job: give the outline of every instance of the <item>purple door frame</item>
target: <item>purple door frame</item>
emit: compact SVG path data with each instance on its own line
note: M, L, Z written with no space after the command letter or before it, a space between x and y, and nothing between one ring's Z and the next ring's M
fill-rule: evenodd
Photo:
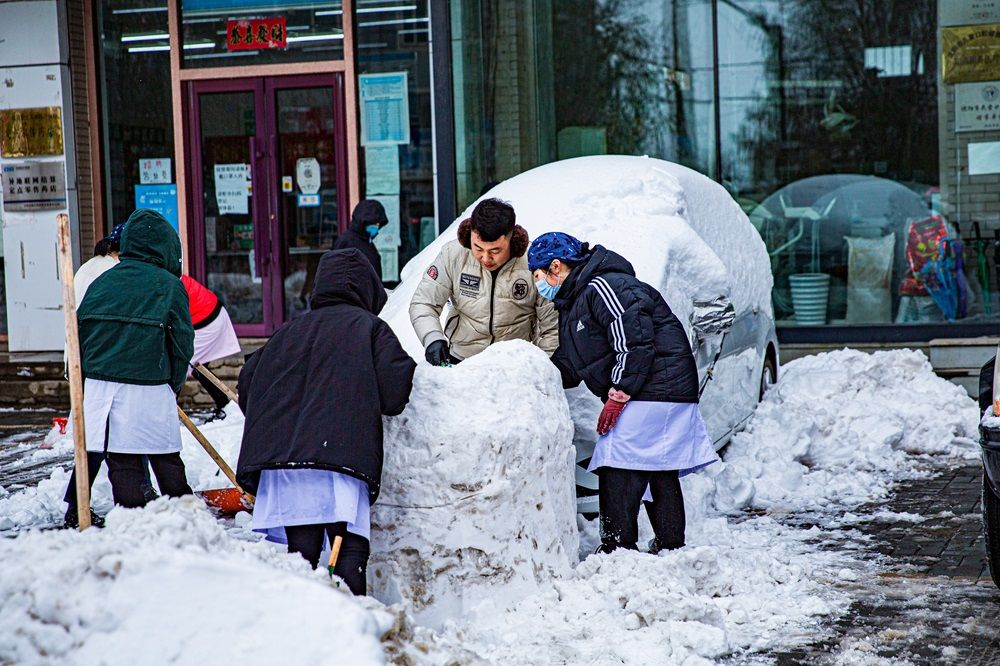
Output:
M255 136L249 139L252 188L252 215L256 271L262 280L263 322L253 324L235 324L236 333L242 337L263 337L271 334L284 323L284 291L283 284L285 245L282 222L279 218L280 179L277 150L277 135L276 92L282 89L331 87L333 100L339 231L345 231L348 221L348 186L343 78L341 73L195 81L187 83L185 91L186 121L185 133L191 167L187 177L190 229L188 250L192 252L189 264L196 279L206 282L206 258L204 214L203 160L201 151L200 94L250 92L254 94Z

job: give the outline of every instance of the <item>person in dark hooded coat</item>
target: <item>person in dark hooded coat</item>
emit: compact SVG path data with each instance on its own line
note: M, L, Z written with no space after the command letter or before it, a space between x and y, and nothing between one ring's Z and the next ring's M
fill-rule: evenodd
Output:
M334 246L335 250L354 248L360 251L370 262L380 280L382 275L381 260L380 254L374 244L374 240L381 228L385 227L388 223L387 215L383 206L378 200L366 199L358 203L352 214L351 222L348 230L339 236Z
M256 495L252 529L266 533L271 540L287 543L289 552L298 552L316 568L327 536L331 544L336 536L344 538L335 571L356 595L365 595L370 529L370 506L379 496L383 457L382 416L401 414L409 399L415 366L391 329L377 314L388 298L368 259L356 249L326 252L319 262L310 312L279 329L262 348L248 358L238 380L239 404L246 417L237 470L238 481L246 491Z
M120 263L95 279L77 309L82 373L84 380L84 413L91 485L99 469L100 456L106 457L115 504L127 507L142 507L149 501L142 487L147 473L144 457L148 457L162 494L175 497L191 493L180 454L181 442L176 398L184 384L193 350L194 335L188 300L181 281L181 244L176 231L159 212L139 208L130 216L121 232ZM65 497L69 507L65 520L66 526L77 527L73 477Z

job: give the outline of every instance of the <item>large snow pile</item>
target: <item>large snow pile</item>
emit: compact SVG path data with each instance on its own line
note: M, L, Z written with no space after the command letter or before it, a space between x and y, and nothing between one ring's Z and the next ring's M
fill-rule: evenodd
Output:
M196 498L160 499L142 511L117 509L109 514L105 530L31 532L14 539L0 539L0 630L0 663L152 664L263 663L330 664L385 664L381 638L395 622L389 612L367 609L312 570L303 559L280 553L265 544L234 540Z
M695 301L728 296L739 312L755 309L771 313L770 293L772 280L765 246L743 212L720 185L690 169L657 159L622 156L596 156L565 160L541 166L502 182L483 196L507 201L514 206L518 221L532 238L549 231L564 231L592 244L601 244L625 256L634 265L638 278L658 288L686 327ZM456 238L457 224L471 214L475 201L442 235L409 262L403 270L401 281L381 313L414 358L422 359L422 349L409 323L408 305L421 278L446 243Z
M879 351L872 354L846 349L798 359L784 366L781 381L769 391L746 430L734 437L725 456L726 468L718 471L717 505L724 510L751 505L797 511L835 506L852 506L885 497L894 481L920 474L913 464L922 458L977 458L978 405L958 386L936 375L924 354L910 350Z
M410 404L400 417L386 419L383 493L374 507L370 575L374 596L387 603L402 601L422 624L436 626L446 619L461 617L485 600L502 605L525 597L551 578L569 575L577 560L578 534L576 526L571 419L557 370L541 350L523 341L500 343L455 367L436 368L421 364L416 373Z

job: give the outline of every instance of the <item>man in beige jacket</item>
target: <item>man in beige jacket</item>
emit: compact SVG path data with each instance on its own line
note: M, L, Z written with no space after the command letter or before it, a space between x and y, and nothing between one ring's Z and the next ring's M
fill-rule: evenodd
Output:
M409 312L411 322L424 348L427 361L433 365L459 362L480 352L494 342L518 339L530 341L551 355L558 345L558 316L552 303L539 295L525 257L529 241L527 231L515 224L515 213L510 205L497 199L487 199L476 205L471 217L460 224L457 238L446 245L424 275L411 301ZM441 313L449 300L452 306L442 328Z

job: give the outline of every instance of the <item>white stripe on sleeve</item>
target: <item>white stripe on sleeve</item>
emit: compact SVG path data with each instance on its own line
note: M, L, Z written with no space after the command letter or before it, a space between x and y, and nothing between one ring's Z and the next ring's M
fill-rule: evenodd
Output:
M626 339L622 317L624 310L617 295L607 282L602 277L595 277L590 283L595 289L614 318L610 326L612 345L617 353L615 365L612 369L611 378L613 384L618 384L621 380L625 367L629 351L626 344Z

